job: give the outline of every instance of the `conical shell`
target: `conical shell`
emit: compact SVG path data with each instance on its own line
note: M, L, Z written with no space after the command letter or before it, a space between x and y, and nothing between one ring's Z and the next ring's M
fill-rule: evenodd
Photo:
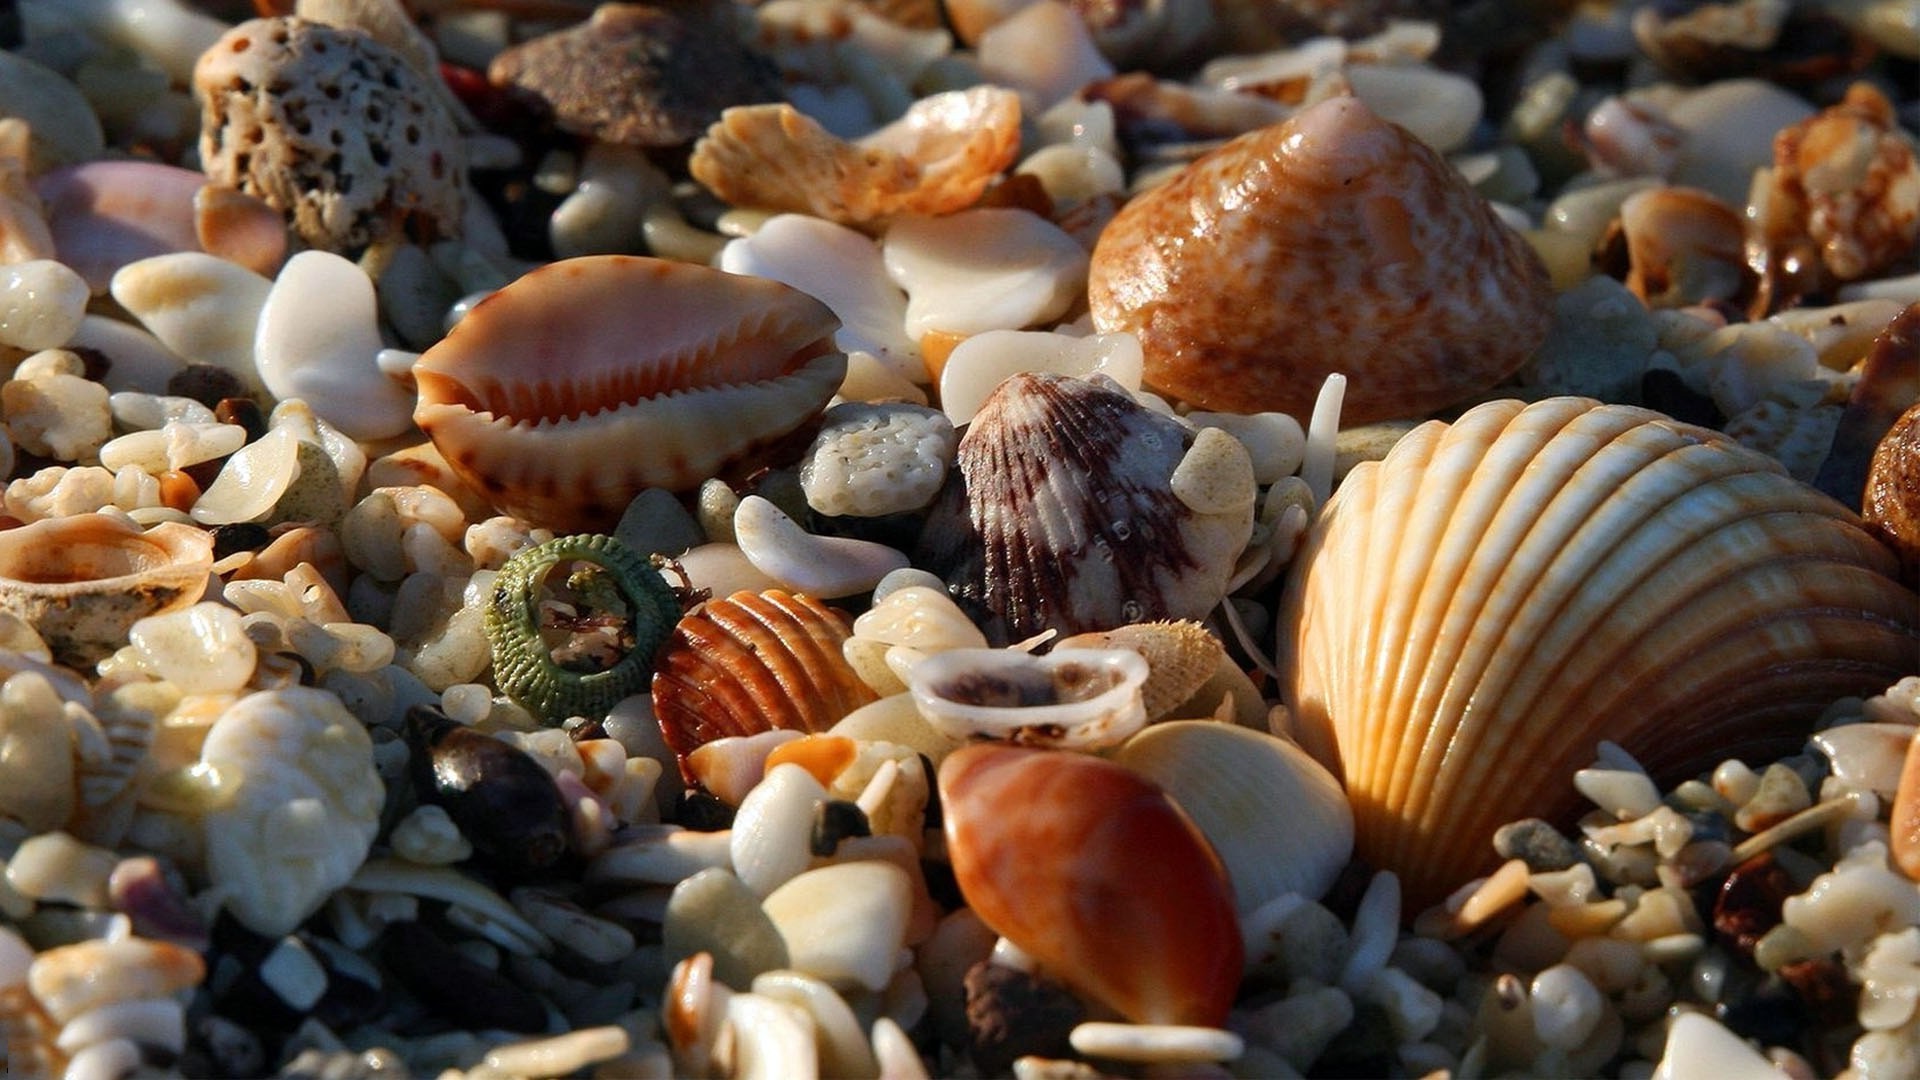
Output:
M1490 838L1498 824L1524 813L1569 823L1580 809L1571 774L1591 763L1600 740L1617 741L1660 779L1673 781L1732 757L1776 756L1798 746L1825 705L1842 696L1873 693L1909 671L1920 647L1920 599L1892 579L1896 561L1839 503L1787 477L1776 462L1714 433L1638 408L1557 397L1530 405L1507 400L1475 407L1450 426L1434 421L1411 432L1382 462L1359 465L1330 500L1297 556L1278 624L1283 692L1306 746L1343 778L1355 813L1358 857L1401 874L1414 905L1434 900L1495 860Z
M852 631L845 617L810 597L777 590L743 591L710 603L679 621L659 654L652 682L652 703L664 740L679 759L683 778L692 785L698 778L687 764L687 756L701 744L726 736L743 736L778 728L820 733L857 708L878 699L844 659L841 648Z
M1021 373L1004 380L982 406L959 443L955 469L927 522L913 563L944 577L957 602L995 644L1008 644L1052 628L1067 635L1153 619L1203 618L1224 598L1233 563L1251 535L1256 488L1247 451L1230 437L1196 436L1173 420L1142 407L1117 387L1050 373Z
M982 743L956 750L943 761L938 777L949 853L961 892L982 921L1034 958L1046 973L1135 1022L1221 1026L1238 987L1244 954L1227 871L1197 827L1161 788L1143 776L1113 762L1077 753Z
M1354 423L1429 413L1486 389L1519 367L1544 338L1551 322L1552 292L1543 263L1442 158L1405 130L1377 116L1356 98L1339 96L1309 107L1284 122L1240 137L1125 206L1102 233L1092 256L1088 295L1096 328L1137 334L1145 352L1145 381L1151 387L1209 410L1246 413L1279 411L1305 417L1328 373L1350 376L1342 418Z

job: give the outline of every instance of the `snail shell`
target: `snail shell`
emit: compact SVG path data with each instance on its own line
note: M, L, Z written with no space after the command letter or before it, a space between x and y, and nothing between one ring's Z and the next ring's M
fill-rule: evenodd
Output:
M1283 692L1307 748L1343 778L1356 820L1357 856L1400 873L1414 903L1429 902L1494 858L1491 834L1518 809L1569 824L1579 808L1571 774L1590 763L1601 739L1619 743L1659 779L1676 780L1727 758L1792 751L1828 702L1873 691L1910 672L1920 641L1920 599L1893 579L1896 559L1840 504L1785 475L1777 463L1720 435L1643 409L1557 397L1530 405L1504 400L1472 408L1451 426L1433 421L1408 434L1383 461L1356 466L1312 528L1296 561L1277 623Z

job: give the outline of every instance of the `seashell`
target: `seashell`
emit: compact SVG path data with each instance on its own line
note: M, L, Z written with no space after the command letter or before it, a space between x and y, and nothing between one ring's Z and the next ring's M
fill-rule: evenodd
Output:
M878 699L842 657L842 646L852 633L845 617L810 597L772 589L756 593L744 591L713 601L679 621L657 655L651 697L663 737L680 762L681 776L690 786L698 780L686 757L697 747L719 737L749 735L778 727L820 733L860 706Z
M1621 204L1619 222L1630 262L1625 286L1651 308L1685 307L1717 300L1738 303L1751 293L1753 285L1744 255L1745 225L1740 212L1706 192L1693 188L1663 187L1633 193Z
M642 147L674 147L691 142L728 107L780 99L780 82L773 64L739 42L723 10L697 5L661 6L633 3L604 3L585 20L502 51L488 65L488 80L540 105L559 129L603 141Z
M1416 911L1494 860L1491 833L1518 807L1569 824L1581 807L1570 781L1604 739L1620 744L1664 783L1743 755L1794 749L1829 701L1885 686L1913 664L1920 600L1892 579L1896 561L1842 506L1785 476L1780 465L1719 435L1639 408L1557 397L1528 406L1509 400L1474 407L1451 426L1431 422L1404 437L1381 462L1356 465L1303 542L1277 620L1283 695L1305 746L1342 777L1355 813L1358 857L1401 875Z
M193 200L206 178L193 170L147 161L91 161L54 170L39 179L34 186L44 205L60 261L78 271L96 294L105 293L115 272L125 265L153 256L200 249L194 225Z
M1862 512L1868 528L1883 539L1901 558L1905 580L1911 584L1920 581L1920 402L1905 411L1881 441L1874 454L1868 475Z
M1772 169L1755 178L1753 202L1747 215L1755 222L1748 258L1762 273L1761 294L1754 305L1769 311L1792 306L1802 294L1823 291L1832 284L1870 277L1910 256L1920 235L1920 160L1911 141L1900 132L1891 102L1874 85L1856 82L1840 103L1780 132L1773 142Z
M1006 379L978 412L958 446L957 473L930 512L913 564L943 576L956 600L995 645L1021 640L1051 629L1067 635L1153 619L1205 617L1224 596L1235 559L1251 535L1256 491L1246 450L1217 428L1194 435L1176 421L1147 410L1118 388L1055 374L1021 373Z
M0 532L0 609L30 623L62 662L84 670L125 643L130 626L143 617L186 607L201 599L213 562L213 534L189 525L166 523L144 530L127 519L109 513L50 518Z
M1148 674L1141 688L1142 704L1149 722L1161 719L1194 696L1224 664L1232 664L1220 639L1202 624L1188 619L1128 624L1108 630L1076 634L1054 642L1054 651L1079 648L1102 649L1124 648L1138 652L1148 663Z
M1134 1022L1222 1026L1238 986L1244 955L1228 872L1193 822L1156 783L1120 765L1087 755L986 743L957 749L940 765L939 782L948 850L962 895L985 923L1039 963L1044 972Z
M1288 892L1314 901L1324 896L1347 865L1353 849L1353 815L1337 778L1296 743L1259 731L1209 720L1178 720L1150 725L1120 746L1111 759L1157 782L1192 819L1224 863L1242 917Z
M1430 148L1349 96L1313 104L1285 122L1238 138L1122 208L1094 250L1087 293L1097 329L1134 332L1145 350L1145 384L1158 391L1212 411L1308 413L1326 376L1343 371L1352 376L1342 418L1356 423L1427 413L1483 391L1518 368L1548 333L1554 300L1545 267L1520 235L1499 222L1486 202Z
M1147 659L1130 649L1059 648L1041 657L1016 650L960 648L938 652L918 662L910 672L909 685L922 716L939 733L956 740L985 738L1042 748L1093 750L1118 745L1148 722L1141 691L1148 676Z
M649 486L687 492L726 468L758 460L821 413L844 374L846 361L830 342L838 323L823 304L780 283L650 258L610 255L563 260L532 271L481 301L412 367L420 398L414 416L460 478L508 513L557 530L611 528L633 497Z
M902 214L946 214L973 205L993 180L1014 162L1019 146L1020 104L1016 94L996 86L938 93L914 103L900 119L852 142L843 141L786 103L728 108L696 145L687 165L694 178L728 203L761 209L795 211L847 225L868 223Z

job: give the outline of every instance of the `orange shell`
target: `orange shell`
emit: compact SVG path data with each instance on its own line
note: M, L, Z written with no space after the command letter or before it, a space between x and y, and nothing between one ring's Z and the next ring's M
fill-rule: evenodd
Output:
M1130 201L1101 234L1090 267L1089 300L1097 329L1136 333L1145 351L1145 381L1150 387L1210 411L1308 414L1328 373L1349 375L1342 420L1353 423L1423 415L1481 393L1520 367L1550 329L1553 297L1547 271L1538 256L1441 157L1405 130L1375 115L1355 97L1323 100L1279 124L1246 134L1202 158L1166 183Z
M420 391L414 418L458 475L504 512L562 532L610 528L634 496L649 487L688 491L727 467L764 452L814 422L844 377L846 358L831 343L839 322L824 304L780 282L654 258L606 255L562 260L529 272L479 303L412 368Z
M1332 497L1301 546L1277 621L1284 696L1305 746L1342 778L1355 814L1357 857L1400 874L1414 911L1496 862L1492 833L1522 811L1569 826L1583 807L1572 774L1592 763L1601 740L1617 742L1665 786L1734 757L1776 756L1799 747L1823 709L1840 696L1872 694L1909 673L1920 650L1920 599L1894 580L1897 560L1841 504L1787 476L1777 462L1715 433L1638 408L1556 397L1530 405L1504 400L1472 408L1451 426L1433 421L1409 433L1381 462L1358 465Z
M1137 1023L1223 1026L1239 984L1245 953L1226 869L1195 824L1155 782L1119 764L1081 753L981 743L955 750L940 765L939 783L949 855L960 890L982 921L1037 960L1044 972Z
M657 658L651 691L654 710L666 744L676 753L686 783L698 783L685 759L698 746L722 737L750 735L777 728L820 733L857 708L878 699L843 657L842 645L851 635L851 624L837 612L807 595L768 590L756 593L745 590L712 602L678 621Z

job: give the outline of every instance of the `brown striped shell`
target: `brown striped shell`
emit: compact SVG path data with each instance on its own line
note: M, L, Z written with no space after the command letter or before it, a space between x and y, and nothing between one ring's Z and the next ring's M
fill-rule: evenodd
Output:
M680 761L683 778L691 785L697 780L685 762L692 750L715 739L785 728L810 733L824 731L850 712L879 698L855 673L842 654L842 645L851 635L851 625L842 615L811 597L772 589L759 592L742 591L710 602L678 622L657 657L651 692L654 710L664 739Z
M1520 234L1507 227L1445 160L1404 129L1379 117L1356 98L1338 96L1236 139L1125 206L1101 234L1090 267L1089 298L1094 323L1101 332L1131 331L1142 341L1148 386L1211 411L1308 413L1327 374L1349 375L1343 419L1355 423L1426 414L1484 391L1520 367L1546 335L1552 316L1552 291L1545 267Z
M559 531L610 529L633 496L651 486L680 492L767 452L815 421L844 377L846 359L831 343L839 322L821 302L779 282L653 258L607 255L567 259L535 269L483 300L414 365L420 400L413 416L456 473L504 512Z
M1799 747L1823 709L1836 698L1874 693L1910 671L1920 646L1920 598L1894 580L1896 560L1843 505L1787 476L1777 462L1719 435L1646 410L1572 397L1527 404L1506 400L1475 407L1450 426L1436 421L1411 431L1381 462L1358 465L1326 505L1297 556L1277 622L1283 694L1306 746L1342 777L1355 813L1358 857L1400 874L1415 908L1436 901L1473 870L1493 868L1492 832L1521 811L1570 825L1581 805L1571 779L1608 739L1632 753L1665 787L1730 757L1776 756Z

